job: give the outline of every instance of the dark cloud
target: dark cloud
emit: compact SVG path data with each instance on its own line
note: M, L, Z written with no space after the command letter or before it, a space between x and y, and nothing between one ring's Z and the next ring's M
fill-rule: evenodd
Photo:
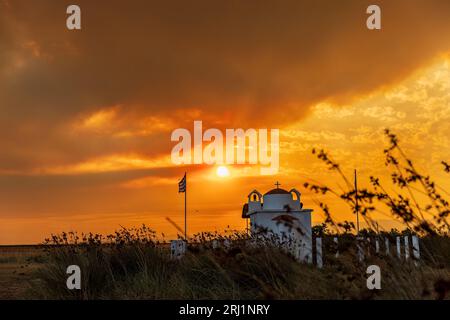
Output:
M186 110L198 109L202 118L221 120L223 126L272 127L306 116L310 105L323 100L342 102L396 82L424 64L441 52L447 52L450 47L450 2L446 0L424 1L377 1L382 9L382 31L368 31L365 26L367 1L244 1L240 0L212 1L76 1L82 8L82 31L68 31L65 27L65 8L73 2L45 0L34 3L22 0L3 1L1 5L0 54L1 147L4 153L0 158L4 169L41 163L80 161L97 155L132 151L153 154L167 152L170 148L167 132L134 139L116 139L107 134L100 136L69 136L62 133L75 117L119 104L124 117L130 113L137 119L148 115L174 117L182 127L198 116L190 116ZM133 117L129 117L129 126L133 126Z
M123 210L127 212L136 212L143 209L150 210L161 208L152 208L151 204L158 204L158 206L167 207L165 203L165 194L176 194L178 190L177 182L183 175L185 170L189 170L190 176L203 169L198 166L191 166L174 169L170 168L139 169L131 170L127 169L119 171L109 172L49 175L0 175L0 218L24 216L28 215L35 216L48 214L62 216L73 213L80 212L96 213L101 212L119 212ZM140 180L144 179L142 185L136 188L127 186L128 183ZM174 181L168 185L167 181ZM160 183L163 178L165 183Z

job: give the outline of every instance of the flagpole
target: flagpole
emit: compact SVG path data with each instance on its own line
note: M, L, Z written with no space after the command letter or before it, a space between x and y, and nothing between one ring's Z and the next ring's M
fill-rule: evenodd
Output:
M357 172L355 168L354 173L354 177L355 195L355 207L357 223L357 234L359 237L359 227L360 229L359 222L359 215L358 198L357 180Z
M186 176L185 184L186 182L185 190L184 195L185 193L185 208L184 212L185 218L184 224L185 234L185 241L187 241L187 174L185 171L185 178Z

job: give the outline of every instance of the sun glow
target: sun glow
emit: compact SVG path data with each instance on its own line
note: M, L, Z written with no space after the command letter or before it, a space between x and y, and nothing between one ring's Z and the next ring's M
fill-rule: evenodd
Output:
M227 177L231 174L230 173L227 167L225 166L220 166L218 167L216 172L217 176L221 177L225 178L223 177Z

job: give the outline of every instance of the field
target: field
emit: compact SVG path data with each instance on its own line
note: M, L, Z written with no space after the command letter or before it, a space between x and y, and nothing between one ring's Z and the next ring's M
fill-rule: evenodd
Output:
M90 242L74 245L59 244L46 249L37 246L19 247L0 247L0 299L7 299L449 299L450 285L450 241L448 237L436 237L421 240L423 256L418 267L411 259L407 261L375 254L362 264L358 262L351 245L343 249L338 259L332 254L324 255L325 265L322 270L313 265L300 264L288 254L276 246L250 246L242 239L232 239L231 246L212 249L210 240L197 241L181 260L171 259L168 247L140 238L110 243ZM67 290L66 285L66 267L71 264L80 265L82 272L82 290ZM366 284L366 267L370 264L380 265L382 274L382 290L368 290ZM436 248L433 253L429 252L430 247Z
M34 278L35 271L42 265L43 253L44 253L42 247L38 246L0 246L0 299L23 299L28 298L29 289L38 281Z

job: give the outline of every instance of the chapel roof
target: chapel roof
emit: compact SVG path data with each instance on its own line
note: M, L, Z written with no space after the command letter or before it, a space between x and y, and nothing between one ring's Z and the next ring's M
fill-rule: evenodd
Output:
M265 194L265 195L280 194L290 194L289 192L283 189L279 188L276 188L271 190L266 193Z

